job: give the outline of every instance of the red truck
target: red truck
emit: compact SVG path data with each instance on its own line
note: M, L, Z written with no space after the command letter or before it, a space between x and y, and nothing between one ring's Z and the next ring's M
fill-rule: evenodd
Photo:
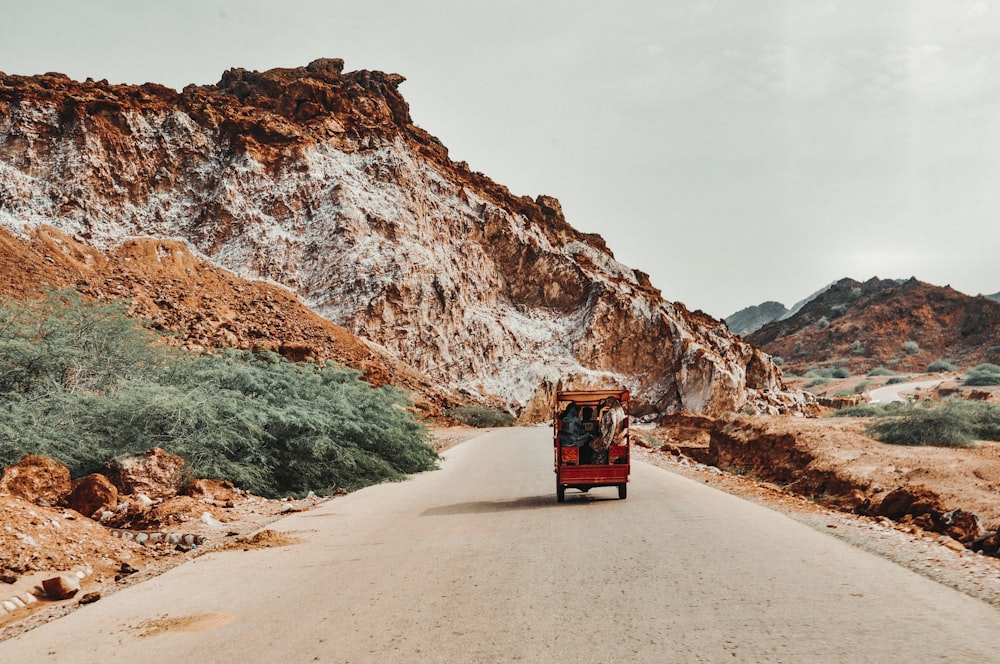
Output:
M626 499L630 468L629 447L629 391L624 389L574 390L557 391L554 397L553 417L554 450L557 502L564 502L566 488L572 488L585 492L593 487L616 486L620 499Z

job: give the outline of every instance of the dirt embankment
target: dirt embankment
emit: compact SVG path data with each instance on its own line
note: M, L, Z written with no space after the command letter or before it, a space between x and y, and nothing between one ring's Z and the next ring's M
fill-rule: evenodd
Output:
M740 416L716 420L687 416L665 419L660 427L646 436L646 440L666 452L712 466L729 473L771 483L784 490L802 495L820 504L863 515L887 517L899 523L931 532L944 534L971 549L1000 556L1000 503L995 499L1000 488L1000 444L986 441L973 448L903 447L878 442L862 434L867 420L852 419Z

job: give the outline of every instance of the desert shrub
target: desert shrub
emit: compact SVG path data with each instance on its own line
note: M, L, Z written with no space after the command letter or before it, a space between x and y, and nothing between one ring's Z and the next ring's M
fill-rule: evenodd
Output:
M158 446L187 460L196 476L229 480L250 491L267 496L324 492L340 487L351 489L434 467L437 456L429 444L429 434L406 409L405 395L392 388L375 388L360 379L358 372L331 364L294 364L275 354L230 351L211 355L170 354L151 343L153 338L112 305L89 304L63 292L54 304L8 304L0 309L0 371L9 379L0 393L0 465L12 464L28 453L49 456L69 466L74 477L95 471L110 459ZM24 339L44 339L42 350L25 349Z
M930 363L926 368L926 372L946 372L955 371L957 367L954 363L948 360L937 360Z
M861 381L854 386L853 391L856 394L861 394L867 390L870 386L870 383L867 381Z
M513 426L516 422L511 414L495 408L476 406L460 406L448 410L446 414L468 425L480 428Z
M915 355L920 351L918 342L911 340L903 342L902 348L906 353L910 355Z
M836 410L830 413L829 417L864 417L866 418L890 416L902 414L903 409L908 408L905 404L895 402L883 404L861 404Z
M100 392L120 380L146 376L158 370L166 359L166 349L155 344L156 335L135 320L126 317L127 306L121 303L87 302L73 290L50 290L43 296L25 301L9 300L0 304L0 394L7 398L33 398L37 394L59 389L75 392Z
M1000 385L1000 366L988 363L983 363L969 370L964 379L964 384L971 386L985 386Z
M858 340L855 340L852 344L852 348L851 350L852 354L861 355L865 353L866 349L864 345Z
M809 377L826 378L828 379L833 377L833 368L822 368L815 366L809 366L804 376Z
M855 391L852 389L843 389L835 391L834 396L838 396L841 397L854 395Z
M785 363L784 359L780 356L772 356L771 361L777 366L781 366Z
M886 384L889 385L905 383L909 381L908 377L902 376L896 376L889 379Z
M827 329L830 325L830 321L826 316L822 316L821 318L814 323L815 327L819 329Z
M965 447L973 445L976 440L1000 440L1000 408L992 404L955 400L937 406L908 408L900 416L877 421L868 427L867 432L877 439L892 444L919 446L929 445L953 447Z
M834 367L831 372L831 376L838 379L849 378L852 374L847 368L843 367Z
M796 341L795 346L794 344L793 354L796 355L802 354L804 351L803 341Z
M805 388L809 388L818 386L826 384L829 382L829 378L819 377L809 381L805 384Z
M875 367L867 373L867 377L886 376L892 376L896 373L890 369L883 367Z

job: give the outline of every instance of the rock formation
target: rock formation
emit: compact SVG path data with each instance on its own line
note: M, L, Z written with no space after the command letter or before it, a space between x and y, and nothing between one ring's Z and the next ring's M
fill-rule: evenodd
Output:
M782 388L779 373L764 353L729 333L724 323L665 300L645 275L617 262L600 237L573 230L554 197L519 197L461 163L452 162L440 141L413 124L399 88L402 76L368 71L344 73L341 60L318 60L305 67L258 72L230 69L215 86L187 86L181 93L158 85L122 86L93 81L75 82L59 74L30 77L0 75L0 222L22 236L46 224L82 242L108 251L137 236L178 239L215 264L244 277L278 282L323 316L416 368L442 387L456 390L470 400L498 401L525 417L540 416L557 381L581 385L621 383L633 390L634 412L721 412L746 408L781 410L795 401L770 399Z

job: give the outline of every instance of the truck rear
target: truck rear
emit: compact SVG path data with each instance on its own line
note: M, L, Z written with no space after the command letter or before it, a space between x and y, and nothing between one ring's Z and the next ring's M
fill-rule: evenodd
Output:
M627 484L630 470L629 391L624 389L604 390L562 390L555 393L553 407L554 462L557 502L565 502L565 489L570 488L585 492L594 487L616 486L620 500L627 497Z

